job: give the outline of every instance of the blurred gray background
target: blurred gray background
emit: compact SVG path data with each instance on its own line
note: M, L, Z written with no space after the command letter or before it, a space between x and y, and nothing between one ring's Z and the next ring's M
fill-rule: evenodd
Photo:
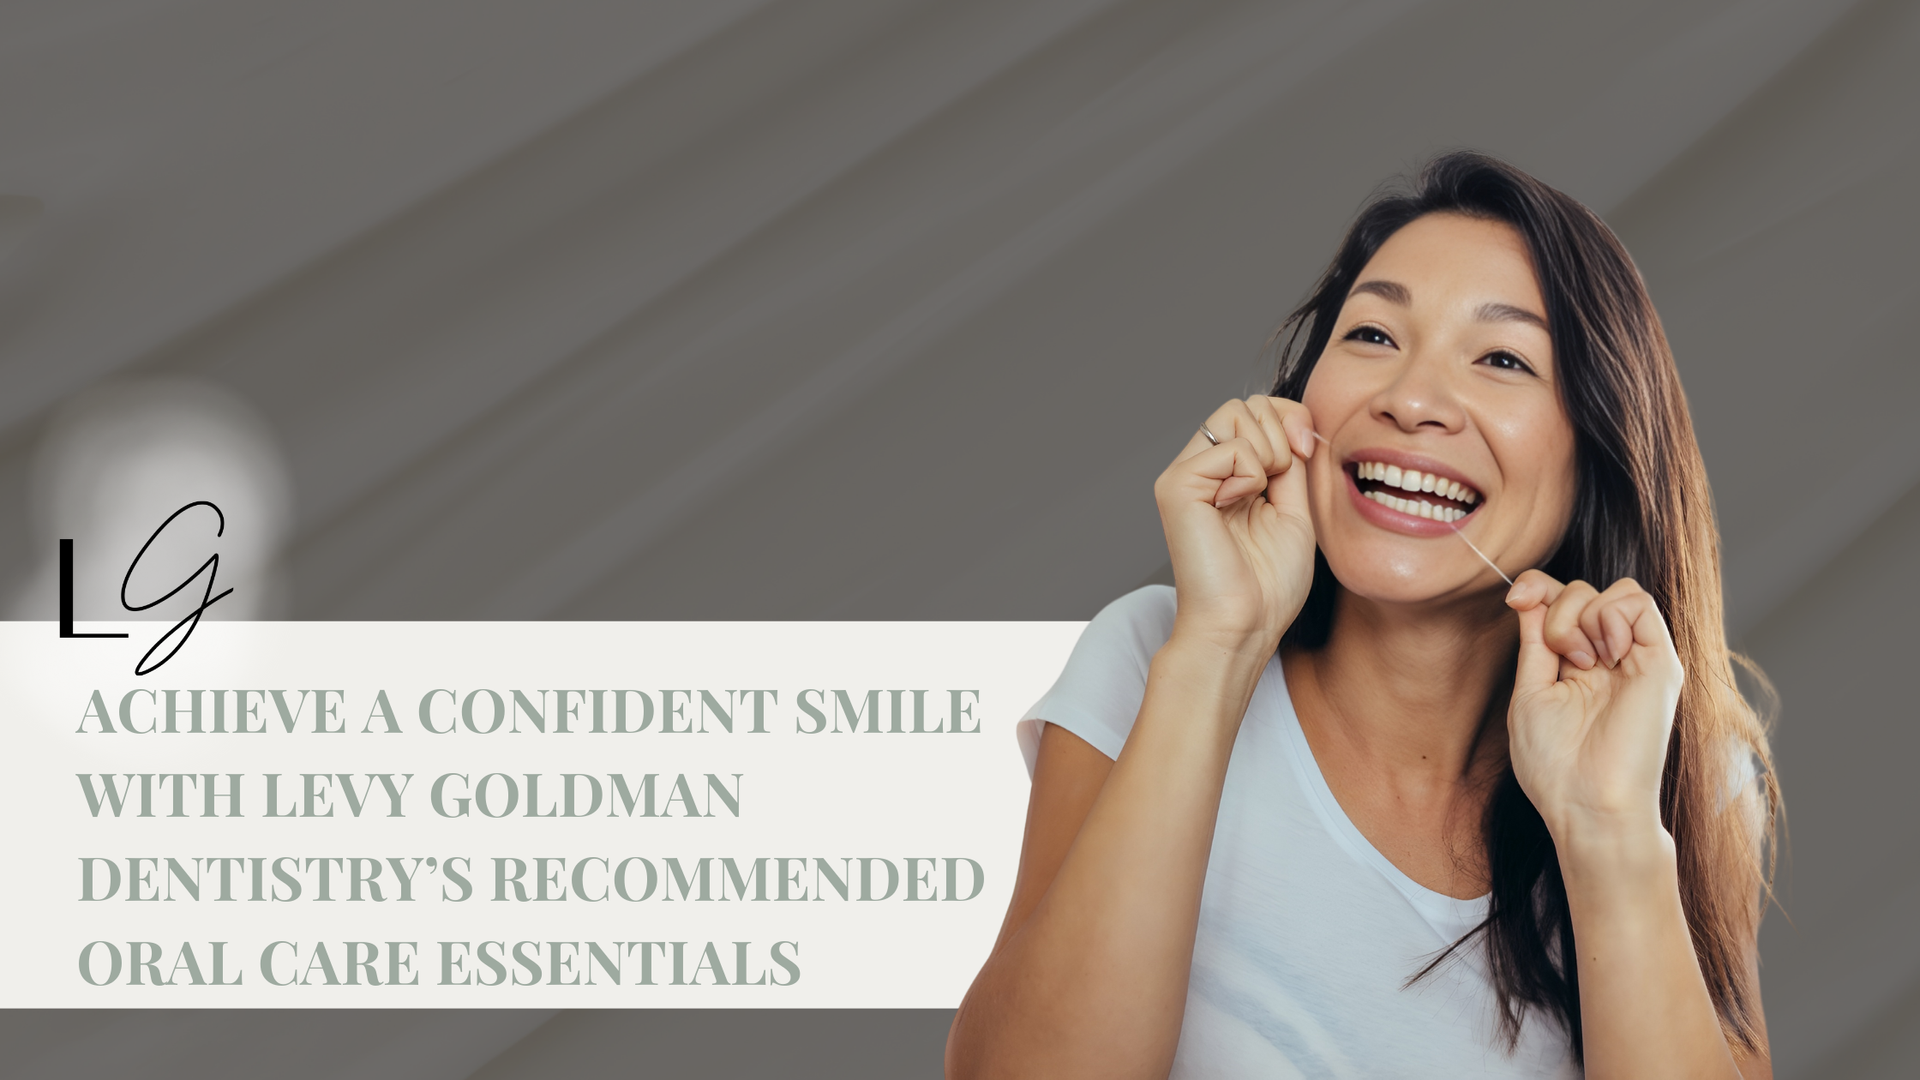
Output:
M58 522L45 493L50 433L106 379L209 388L243 403L272 435L257 452L288 484L276 610L303 619L1085 619L1116 594L1166 574L1150 479L1219 399L1265 388L1260 344L1329 256L1348 218L1377 183L1441 149L1469 146L1501 155L1587 202L1618 229L1647 276L1680 360L1724 527L1729 631L1777 680L1784 704L1776 739L1792 838L1763 942L1765 1000L1781 1078L1920 1075L1920 814L1914 804L1920 709L1905 685L1920 598L1920 368L1912 330L1920 284L1920 5L1904 0L1236 2L1232 0L492 0L11 0L0 8L0 594L33 615ZM948 1013L19 1012L0 1016L0 1074L39 1077L936 1076Z

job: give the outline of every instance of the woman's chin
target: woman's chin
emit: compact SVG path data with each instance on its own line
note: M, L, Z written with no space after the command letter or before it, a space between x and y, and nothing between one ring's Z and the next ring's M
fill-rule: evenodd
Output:
M1344 589L1355 596L1378 604L1416 608L1442 606L1492 591L1503 592L1508 586L1462 545L1456 545L1470 562L1465 562L1451 553L1420 552L1418 557L1390 557L1392 553L1380 552L1374 557L1350 558L1328 554L1328 564Z

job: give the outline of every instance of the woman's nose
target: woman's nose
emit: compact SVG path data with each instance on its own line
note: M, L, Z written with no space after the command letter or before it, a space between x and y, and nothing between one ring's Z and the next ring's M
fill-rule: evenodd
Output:
M1441 369L1445 366L1435 358L1425 358L1415 355L1407 358L1393 379L1370 403L1370 410L1376 418L1392 423L1408 433L1425 430L1455 433L1464 427L1465 413Z

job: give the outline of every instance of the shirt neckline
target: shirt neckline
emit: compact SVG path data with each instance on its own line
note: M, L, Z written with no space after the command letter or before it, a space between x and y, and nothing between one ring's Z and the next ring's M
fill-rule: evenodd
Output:
M1356 861L1376 871L1400 892L1435 932L1450 945L1481 924L1488 915L1490 894L1464 900L1431 890L1410 878L1379 851L1352 822L1332 792L1307 741L1287 689L1281 660L1276 652L1261 683L1279 720L1283 744L1300 785L1328 834Z

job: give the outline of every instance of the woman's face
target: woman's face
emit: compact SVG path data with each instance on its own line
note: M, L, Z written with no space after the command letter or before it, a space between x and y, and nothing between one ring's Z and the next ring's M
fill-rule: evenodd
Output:
M1310 502L1319 543L1335 575L1351 592L1381 602L1416 603L1457 597L1505 585L1451 532L1458 528L1510 577L1547 559L1569 523L1574 496L1575 433L1563 407L1542 295L1522 235L1505 223L1443 213L1418 218L1387 240L1358 276L1302 398L1327 442L1310 462Z

